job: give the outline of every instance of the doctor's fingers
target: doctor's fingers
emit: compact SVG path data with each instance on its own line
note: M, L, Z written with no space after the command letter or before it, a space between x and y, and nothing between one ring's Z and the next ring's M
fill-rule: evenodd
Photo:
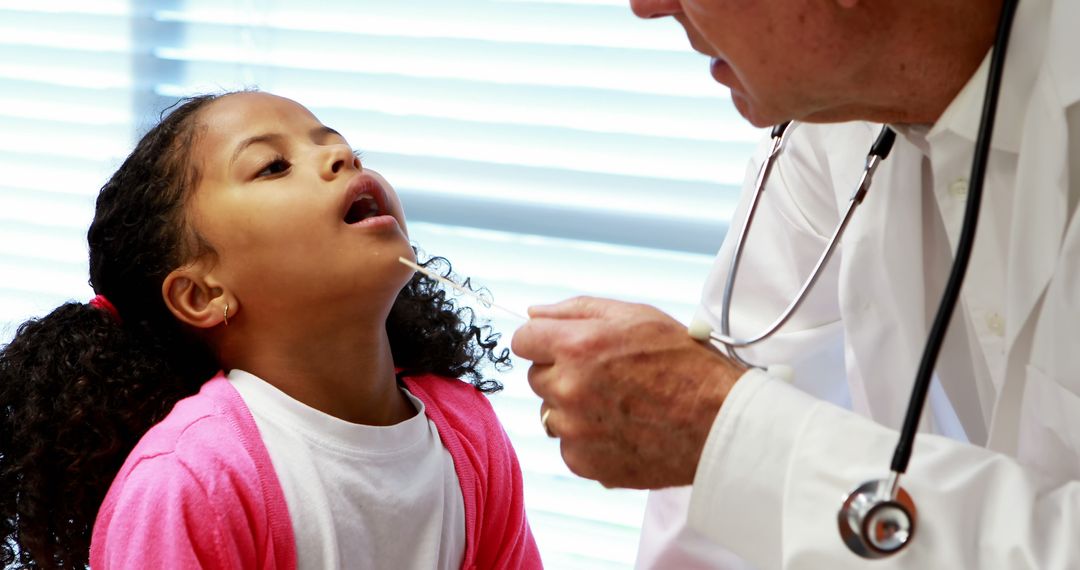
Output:
M669 458L662 454L641 454L639 443L624 438L604 437L574 433L573 424L568 423L565 416L559 416L553 412L549 421L552 431L560 438L560 450L564 462L573 473L581 477L597 481L607 488L654 489L691 484L693 480L693 469L688 474L676 472L669 467Z
M569 374L562 374L563 370L556 365L546 364L533 364L527 374L528 381L533 392L543 400L546 405L557 408L573 407L577 396L580 390L573 376Z
M602 318L617 312L630 304L620 301L596 297L584 296L578 296L554 304L530 306L528 310L530 318L573 319Z
M599 329L599 321L595 319L569 319L533 318L516 330L511 341L511 350L520 357L539 364L550 364L563 360L571 360L585 356L591 345L591 339L595 338Z
M532 319L517 329L514 333L511 340L511 350L515 355L539 364L548 364L554 362L554 355L551 349L552 338L558 335L563 327L560 323L541 319Z
M572 473L580 477L597 481L609 488L616 487L631 487L636 476L637 470L623 466L623 454L614 450L606 443L587 440L568 434L560 436L560 451L564 462ZM565 426L559 426L565 433ZM634 475L624 476L628 472ZM559 434L564 432L554 432Z
M541 422L551 436L559 438L562 457L569 469L579 476L595 480L607 487L649 489L692 484L712 416L701 414L705 427L704 434L691 418L648 417L648 413L640 414L628 409L624 403L613 402L611 398L587 397L563 408L548 402Z

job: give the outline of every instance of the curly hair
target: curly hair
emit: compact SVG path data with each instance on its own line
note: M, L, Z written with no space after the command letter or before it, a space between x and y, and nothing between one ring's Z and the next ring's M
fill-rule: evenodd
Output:
M91 287L114 304L122 320L86 303L66 303L45 316L22 324L11 342L0 350L0 568L83 568L87 566L93 521L112 481L130 451L149 428L164 418L178 401L195 393L221 367L208 346L185 330L166 308L160 289L165 277L175 268L211 249L185 220L185 206L200 178L189 153L199 134L197 113L225 94L187 98L145 135L100 192L88 237ZM417 273L400 292L385 324L395 363L405 374L430 373L450 378L466 378L482 392L498 391L502 385L481 375L481 365L492 362L498 369L509 365L508 350L496 351L497 336L488 325L478 325L470 309L458 306L438 283ZM451 275L450 263L435 256L421 263Z

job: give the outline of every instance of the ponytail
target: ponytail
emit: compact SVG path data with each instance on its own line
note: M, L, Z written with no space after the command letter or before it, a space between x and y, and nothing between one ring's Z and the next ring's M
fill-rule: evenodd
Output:
M25 322L0 356L0 566L36 566L63 568L86 568L92 525L112 480L132 448L149 427L164 417L175 402L198 389L168 372L160 352L104 310L88 304L67 303L43 318Z

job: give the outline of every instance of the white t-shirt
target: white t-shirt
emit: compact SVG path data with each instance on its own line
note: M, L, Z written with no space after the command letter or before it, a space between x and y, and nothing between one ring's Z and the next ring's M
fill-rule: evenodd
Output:
M262 379L241 370L232 370L227 376L252 413L283 490L296 540L299 570L320 570L336 568L460 569L465 547L464 505L460 486L450 454L442 444L436 426L425 416L423 403L405 391L418 412L414 417L392 426L369 426L350 423L326 414L293 399Z

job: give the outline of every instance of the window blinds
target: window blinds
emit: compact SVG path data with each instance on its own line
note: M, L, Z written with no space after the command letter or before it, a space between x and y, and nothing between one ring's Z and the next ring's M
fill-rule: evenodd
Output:
M88 300L85 236L97 190L161 110L183 95L254 87L296 99L341 133L396 187L406 207L412 239L428 253L449 257L456 271L487 287L499 303L518 308L582 293L649 302L687 321L724 230L752 147L761 134L739 119L724 90L709 78L705 58L689 52L683 32L674 21L636 21L623 1L402 0L378 2L351 0L98 0L94 2L0 0L0 173L0 343L9 339L18 323L70 299ZM632 566L644 501L642 492L610 491L571 475L559 458L558 444L540 431L538 405L524 378L528 363L517 361L515 369L499 376L507 390L491 399L518 451L524 472L529 516L546 563L553 568L627 568ZM508 337L519 323L496 313L483 313Z

